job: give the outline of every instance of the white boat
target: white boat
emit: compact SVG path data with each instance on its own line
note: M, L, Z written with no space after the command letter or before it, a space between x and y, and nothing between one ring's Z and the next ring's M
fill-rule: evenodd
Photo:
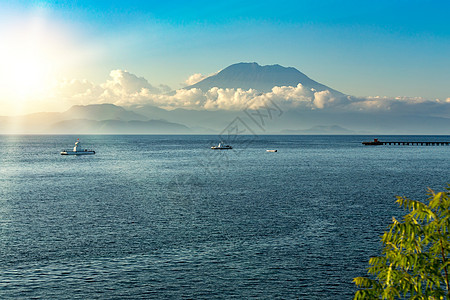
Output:
M222 142L220 143L216 146L212 146L211 149L216 150L225 150L232 149L232 146L228 145L223 145Z
M275 149L273 150L265 150L268 152L277 152L277 150Z
M95 154L95 151L86 149L82 149L78 138L72 151L68 150L64 150L59 154L64 155L88 155Z

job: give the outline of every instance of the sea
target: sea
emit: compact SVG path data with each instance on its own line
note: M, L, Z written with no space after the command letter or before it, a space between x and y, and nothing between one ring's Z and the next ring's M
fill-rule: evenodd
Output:
M225 141L233 146L232 150L210 150L221 141L217 135L0 135L0 299L325 299L351 299L357 289L352 281L354 277L366 275L370 257L382 254L381 236L394 217L401 218L406 212L395 203L397 195L426 202L428 188L442 191L450 180L450 146L364 146L360 143L378 138L383 141L450 141L450 136L414 136L236 135ZM83 147L95 150L96 155L62 156L59 151L72 148L78 137Z

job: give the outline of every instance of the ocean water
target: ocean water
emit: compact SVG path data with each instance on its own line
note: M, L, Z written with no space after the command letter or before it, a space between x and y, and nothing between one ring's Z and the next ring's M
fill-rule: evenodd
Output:
M239 136L231 140L234 150L214 151L208 148L219 141L216 136L107 136L31 136L0 136L0 298L55 299L165 299L169 298L222 299L264 298L269 299L351 299L356 289L351 279L366 274L369 258L381 252L380 237L393 217L405 214L395 203L396 194L425 200L428 187L440 190L450 181L450 146L361 146L363 140L372 140L372 136ZM59 151L72 147L78 137L85 147L95 149L98 154L87 156L60 156ZM409 140L450 141L450 136L423 137L378 137L382 140ZM278 153L267 153L265 149L277 149Z

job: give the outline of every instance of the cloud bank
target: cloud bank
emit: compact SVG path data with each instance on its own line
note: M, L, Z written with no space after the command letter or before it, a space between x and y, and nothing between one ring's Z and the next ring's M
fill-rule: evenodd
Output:
M65 80L58 83L55 87L52 97L56 100L71 105L80 104L84 105L91 104L110 103L123 106L140 105L152 105L167 109L183 108L201 110L241 110L245 108L259 107L269 100L274 101L287 109L355 111L391 112L405 113L423 113L448 117L450 110L450 98L443 100L430 100L414 97L399 97L395 98L379 97L357 97L338 95L327 90L323 91L317 91L313 89L309 89L300 84L296 86L275 86L270 92L262 93L253 89L245 90L241 89L215 88L205 91L196 88L171 91L169 87L161 85L157 86L152 85L144 78L122 70L112 70L110 74L110 78L104 83L96 85L86 80ZM194 74L186 80L186 84L191 84L205 77L200 74Z

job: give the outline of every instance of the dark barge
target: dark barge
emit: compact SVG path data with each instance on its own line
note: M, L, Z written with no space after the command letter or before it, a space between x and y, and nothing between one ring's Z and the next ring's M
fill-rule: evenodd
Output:
M362 142L363 145L370 146L385 145L389 145L418 146L446 146L450 145L450 142L439 142L433 141L435 142L427 141L388 141L384 142L377 140L379 139L374 139L374 141L366 142Z

